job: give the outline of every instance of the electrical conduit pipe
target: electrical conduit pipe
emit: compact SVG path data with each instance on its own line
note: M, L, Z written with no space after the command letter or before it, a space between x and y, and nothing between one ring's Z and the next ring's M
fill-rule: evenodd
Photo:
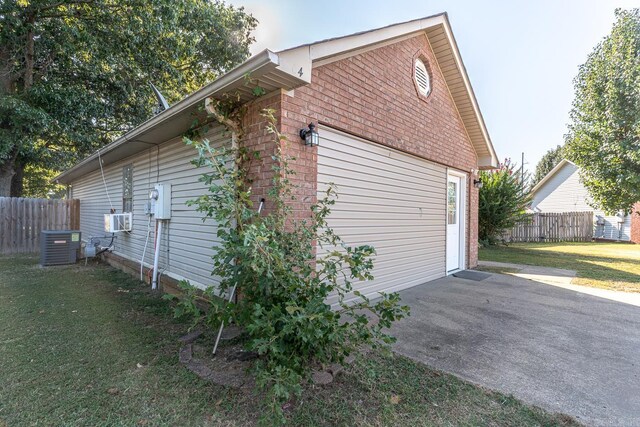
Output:
M145 243L140 264L140 281L143 281L143 271L144 261L148 244L150 235L150 229L151 215L149 215L147 228L146 235Z
M155 247L154 262L153 266L152 287L153 291L158 289L158 285L157 281L158 277L158 268L160 249L160 244L161 240L162 230L163 221L159 220L156 220L157 225L157 229Z

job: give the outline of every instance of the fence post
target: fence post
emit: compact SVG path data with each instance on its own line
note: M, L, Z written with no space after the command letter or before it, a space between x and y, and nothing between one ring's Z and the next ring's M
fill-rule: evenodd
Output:
M70 216L71 220L71 229L75 230L79 230L80 228L80 200L78 199L73 199L72 201L71 199L72 207Z

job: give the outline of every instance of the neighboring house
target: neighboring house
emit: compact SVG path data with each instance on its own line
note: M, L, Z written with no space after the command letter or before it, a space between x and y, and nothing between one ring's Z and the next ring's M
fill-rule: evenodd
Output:
M592 211L594 215L594 238L611 240L630 241L631 233L631 214L627 215L621 212L616 215L607 215L604 211L593 208L590 204L590 197L586 188L581 182L579 176L579 167L567 159L562 159L532 190L532 198L531 209L535 212L577 212Z
M133 230L128 233L118 233L111 259L128 260L130 269L142 259L148 232L152 235L143 261L147 268L152 264L154 223L143 212L150 191L157 182L171 184L171 219L162 224L159 266L165 278L186 279L199 286L216 284L210 274L217 232L212 221L202 222L200 213L185 203L206 191L198 179L202 172L189 163L197 154L180 139L201 111L206 99L237 95L246 107L243 123L245 131L240 143L269 157L275 146L265 128L266 121L260 114L264 108L274 109L280 131L288 137L288 152L296 158L291 165L297 172L293 180L298 186L294 212L298 218L309 216L310 207L332 182L337 184L339 197L328 222L348 244L372 244L377 251L373 281L361 284L358 289L365 295L376 296L378 291L395 291L417 285L477 264L478 190L474 185L479 169L496 168L498 161L445 13L388 27L306 45L276 53L266 50L169 108L58 176L56 181L69 185L70 197L80 199L82 237L104 236L103 245L111 241L103 230L103 215L111 209L106 190L117 212L128 209L133 211ZM270 161L250 168L255 206L265 195L273 174ZM312 122L318 126L319 146L305 146L298 133ZM206 136L218 145L231 144L231 135L219 125L213 125ZM256 84L267 92L258 99L252 94Z

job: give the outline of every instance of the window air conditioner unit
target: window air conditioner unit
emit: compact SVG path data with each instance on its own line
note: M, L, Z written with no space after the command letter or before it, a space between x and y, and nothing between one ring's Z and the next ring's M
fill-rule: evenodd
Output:
M132 213L122 213L118 214L104 214L104 222L105 232L109 233L124 232L128 232L132 230Z

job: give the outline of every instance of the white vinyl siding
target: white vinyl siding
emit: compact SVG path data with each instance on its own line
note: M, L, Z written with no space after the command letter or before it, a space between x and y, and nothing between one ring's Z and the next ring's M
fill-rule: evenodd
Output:
M205 170L196 168L190 161L197 157L197 152L193 147L185 145L180 138L162 144L158 147L152 146L145 152L104 167L104 174L110 199L119 214L122 207L122 182L123 166L133 164L133 230L129 233L116 233L114 254L139 262L142 256L147 230L148 218L144 213L144 205L149 199L149 192L157 182L172 184L172 219L164 223L159 268L163 273L178 279L185 278L200 286L209 286L218 282L211 276L213 248L217 243L217 229L213 220L202 221L202 214L185 203L205 193L206 187L197 180ZM74 198L80 199L80 225L84 241L93 236L108 236L104 231L103 215L109 212L110 206L100 172L97 170L72 183L72 193ZM230 136L220 127L215 127L205 135L215 147L230 142ZM150 226L151 233L145 256L145 263L152 264L153 260L155 223L152 219ZM110 242L110 237L105 237L101 242L105 246Z
M337 186L338 197L328 220L329 225L349 245L371 245L378 251L374 261L374 281L358 283L355 288L369 297L376 297L380 291L392 292L418 285L445 275L445 262L446 168L413 156L324 128L320 135L320 145L318 149L318 197L323 198L330 182ZM326 253L326 249L318 248L318 257ZM329 302L333 305L337 300L333 298Z
M627 215L622 223L618 223L618 217L614 215L608 215L603 211L594 208L589 205L590 197L586 188L580 181L578 167L568 162L533 194L532 209L542 212L579 212L590 211L594 212L594 237L615 240L630 241L631 216ZM605 226L596 225L598 215L605 219Z

